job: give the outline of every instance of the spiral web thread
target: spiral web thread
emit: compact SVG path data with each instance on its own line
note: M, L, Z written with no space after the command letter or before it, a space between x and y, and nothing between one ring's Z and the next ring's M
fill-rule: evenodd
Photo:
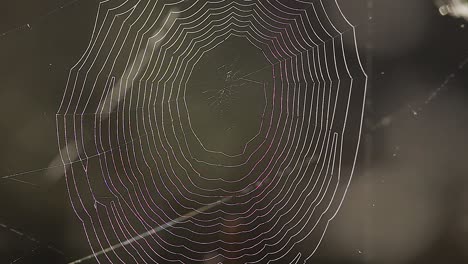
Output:
M354 171L361 132L367 78L360 61L356 40L355 28L345 17L336 1L271 0L267 1L236 0L202 1L177 1L110 0L99 3L95 24L89 45L70 73L66 89L56 117L58 138L71 203L83 227L94 256L99 263L293 263L306 262L316 251L330 222L335 216L343 201ZM258 115L252 115L258 122L258 130L236 148L229 151L210 143L210 137L200 132L200 118L192 111L209 102L198 100L203 93L197 87L206 85L198 77L201 67L211 67L202 61L231 41L245 41L249 47L238 51L240 60L248 49L262 57L264 62L259 67L235 72L232 90L257 91L261 99ZM246 97L241 96L231 104L241 105Z

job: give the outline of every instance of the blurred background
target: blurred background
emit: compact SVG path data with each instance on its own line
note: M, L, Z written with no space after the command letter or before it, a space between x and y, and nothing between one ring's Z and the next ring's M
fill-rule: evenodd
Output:
M369 78L369 91L366 108L366 120L356 173L342 208L328 230L318 251L311 259L310 263L468 263L468 112L468 28L468 2L463 0L443 1L417 0L339 0L343 12L357 28L358 43ZM94 23L98 0L67 1L49 0L4 0L0 5L0 172L0 263L65 263L90 254L89 246L79 223L70 206L64 179L50 182L45 175L46 168L58 153L55 118L70 69L80 57L88 44Z

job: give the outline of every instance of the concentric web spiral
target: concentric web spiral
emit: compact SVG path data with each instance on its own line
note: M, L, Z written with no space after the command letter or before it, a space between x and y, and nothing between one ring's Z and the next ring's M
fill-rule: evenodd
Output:
M94 256L99 263L305 263L316 251L330 222L335 216L343 201L353 173L360 137L367 77L361 65L356 42L355 27L349 23L336 1L269 0L265 1L237 0L184 1L108 0L99 4L95 25L89 45L71 72L57 116L57 131L71 204L82 224Z

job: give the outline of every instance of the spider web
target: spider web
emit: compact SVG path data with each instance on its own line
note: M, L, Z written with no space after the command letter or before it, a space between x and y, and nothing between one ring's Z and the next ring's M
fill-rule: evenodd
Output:
M166 1L114 0L101 2L98 7L95 25L88 47L72 70L56 117L58 138L71 204L83 226L94 258L100 263L219 263L305 263L316 251L330 222L340 207L352 177L360 138L367 79L361 64L356 43L355 28L347 20L336 1L249 1Z

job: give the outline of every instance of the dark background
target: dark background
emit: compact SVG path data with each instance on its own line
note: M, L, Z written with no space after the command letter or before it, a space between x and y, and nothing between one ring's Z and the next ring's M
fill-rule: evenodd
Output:
M468 22L460 18L441 16L433 2L428 0L340 0L343 12L357 28L358 44L370 78L370 90L367 109L364 142L360 151L359 167L339 215L332 223L319 250L311 263L468 263L468 139L468 111L467 69L461 66L468 56ZM70 69L82 54L88 43L94 22L98 0L84 0L71 2L51 0L4 0L0 5L0 167L0 177L7 177L17 173L25 173L11 178L0 178L0 263L64 263L88 255L90 251L80 225L70 207L63 179L53 184L44 181L44 169L58 153L56 136L55 117Z

